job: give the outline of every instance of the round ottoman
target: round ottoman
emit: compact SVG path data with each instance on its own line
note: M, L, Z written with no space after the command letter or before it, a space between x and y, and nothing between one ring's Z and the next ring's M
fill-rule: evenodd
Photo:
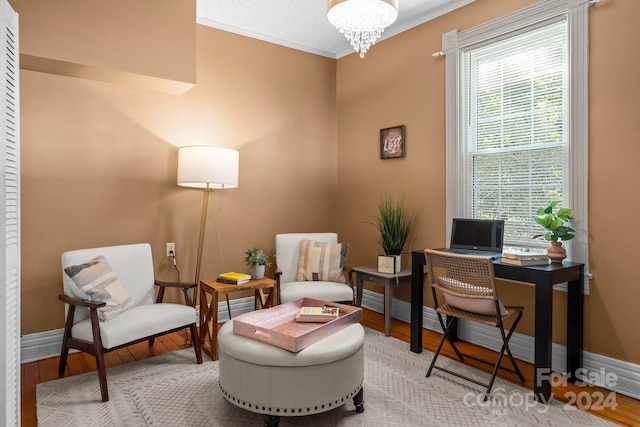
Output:
M219 382L225 399L239 407L256 413L265 414L265 425L277 425L281 416L302 416L328 411L342 405L352 398L358 412L363 412L364 345L365 333L363 327L358 323L349 326L295 353L233 333L233 322L229 321L222 326L218 333L219 365Z

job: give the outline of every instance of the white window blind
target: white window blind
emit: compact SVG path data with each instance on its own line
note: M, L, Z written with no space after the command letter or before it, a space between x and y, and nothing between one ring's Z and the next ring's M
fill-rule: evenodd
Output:
M467 217L505 219L505 243L509 245L528 246L537 244L531 237L542 231L532 218L536 208L545 207L553 200L564 201L567 187L568 87L567 23L563 20L532 31L479 47L467 49L463 55L462 80L465 97L464 108L465 125L461 154L466 178L462 183L469 206ZM538 245L547 247L548 243L538 239Z

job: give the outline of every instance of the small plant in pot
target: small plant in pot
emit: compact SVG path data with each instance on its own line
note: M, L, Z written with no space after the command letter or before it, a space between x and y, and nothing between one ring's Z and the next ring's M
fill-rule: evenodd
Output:
M410 235L415 221L415 215L413 211L405 206L403 195L391 195L387 194L382 197L378 204L378 212L369 223L375 226L380 233L377 241L386 255L378 257L378 271L388 273L397 273L401 270L400 257Z
M543 237L547 241L551 241L551 246L548 250L548 255L552 262L557 263L561 263L566 256L566 251L562 246L562 242L570 240L575 237L575 230L567 225L565 225L571 218L572 210L569 208L559 208L554 212L560 201L551 201L548 207L538 209L534 218L535 222L547 230L546 233L534 236L534 238Z
M263 251L261 248L253 247L245 250L245 262L250 268L251 279L258 280L264 278L265 267L270 265L269 258Z

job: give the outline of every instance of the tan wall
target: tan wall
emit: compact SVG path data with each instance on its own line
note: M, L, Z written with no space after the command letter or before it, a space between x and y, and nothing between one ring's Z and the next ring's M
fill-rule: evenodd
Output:
M165 242L174 242L182 281L193 280L203 192L176 186L177 146L205 144L234 147L240 150L239 188L214 192L209 214L201 278L213 277L224 270L245 270L243 251L254 244L273 254L274 233L337 229L337 214L335 209L337 133L336 129L335 68L336 61L205 27L197 26L197 86L179 96L116 85L22 70L21 77L22 131L22 335L63 327L63 304L56 300L61 288L60 253L66 250L125 243L148 242L152 245L156 273L160 279L175 280L177 275L165 254ZM220 231L223 250L222 265L216 242L216 231ZM217 213L218 229L214 222L214 208Z
M350 242L353 249L349 262L354 265L373 264L379 250L375 243L375 230L364 223L375 210L376 199L385 191L403 192L409 205L418 211L418 230L412 249L445 246L445 58L432 58L431 53L441 50L441 34L454 29L463 30L534 3L534 0L479 0L472 4L375 45L363 60L353 55L338 60L337 82L339 161L339 230L342 239ZM633 221L633 215L640 207L637 188L640 147L637 142L640 131L640 87L636 78L640 57L634 53L640 34L640 2L618 1L599 4L590 9L590 116L589 217L591 271L593 275L590 294L585 300L585 350L635 363L640 363L640 345L634 325L640 293L635 266L640 229ZM379 160L379 129L400 124L407 125L407 157L403 159ZM533 331L533 287L504 282L499 286L502 298L526 306L525 317L518 331L531 335ZM564 342L566 294L556 291L554 309L554 342ZM408 287L395 292L395 296L409 301Z
M184 86L189 88L195 81L195 53L196 0L173 1L169 0L113 0L106 2L78 0L51 1L43 0L10 0L11 5L20 15L20 41L21 67L63 73L82 73L97 80L131 80L139 83L145 77L192 83Z

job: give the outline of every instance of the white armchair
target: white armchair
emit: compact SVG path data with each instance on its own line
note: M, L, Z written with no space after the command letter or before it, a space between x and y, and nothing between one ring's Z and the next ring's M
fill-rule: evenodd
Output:
M196 328L196 312L192 305L189 291L195 287L195 283L171 283L155 281L153 267L151 248L149 244L133 244L69 251L61 255L64 294L58 298L65 303L66 320L59 367L59 375L64 375L69 349L73 348L95 355L101 390L102 401L109 401L104 354L108 352L136 343L148 340L151 347L155 337L189 328L194 346L197 363L202 363L201 351ZM180 288L184 294L186 304L163 303L164 290L168 287ZM154 285L160 287L156 299Z
M275 241L277 270L275 275L279 303L291 302L305 297L334 302L352 304L354 300L353 283L350 268L344 265L348 245L343 243L341 247L333 246L332 263L325 259L326 251L321 254L317 244L310 251L310 257L303 257L303 264L312 259L316 264L325 262L316 273L315 267L300 264L301 258L301 247L304 239L331 244L338 244L337 233L289 233L287 234L278 234ZM300 280L302 276L305 280Z

